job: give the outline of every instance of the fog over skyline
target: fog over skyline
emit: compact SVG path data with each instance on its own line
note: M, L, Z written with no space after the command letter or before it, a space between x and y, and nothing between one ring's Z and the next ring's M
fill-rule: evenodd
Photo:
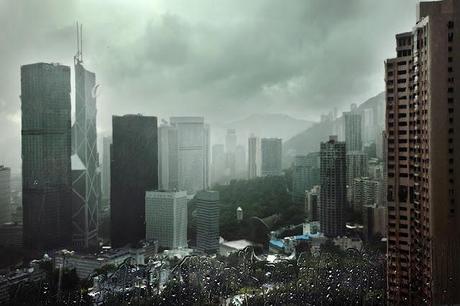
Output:
M351 103L360 103L384 90L383 72L385 59L394 55L394 34L410 29L415 20L415 0L406 1L394 0L384 1L372 0L219 1L203 0L190 2L173 0L153 1L92 1L88 0L52 1L19 0L0 2L0 106L0 162L17 170L20 148L20 65L38 62L58 62L72 67L76 46L75 21L83 24L83 56L85 68L95 72L101 88L98 102L98 131L103 134L109 133L112 114L142 113L163 118L180 115L203 115L211 125L231 122L256 113L280 113L307 120L319 120L319 116L337 107L342 112ZM75 95L72 83L72 102Z

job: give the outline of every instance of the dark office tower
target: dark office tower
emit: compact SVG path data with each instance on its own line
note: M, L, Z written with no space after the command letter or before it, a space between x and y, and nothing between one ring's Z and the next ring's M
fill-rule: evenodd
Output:
M361 114L354 110L350 112L345 112L343 113L345 124L345 139L347 152L354 151L362 151L362 121Z
M145 191L158 189L158 162L157 121L156 117L138 115L112 116L112 130L113 136L111 168L111 242L113 247L121 247L127 244L134 244L145 238Z
M71 238L71 142L70 67L57 64L37 63L21 67L21 99L22 121L22 155L24 243L26 247L37 249L50 249L70 244Z
M219 246L219 192L215 191L201 191L196 194L195 198L197 207L197 249L204 252L211 254L217 253Z
M460 304L460 202L458 196L460 188L460 108L460 1L445 0L434 2L420 2L417 11L417 21L413 31L396 35L396 58L386 60L386 87L387 169L388 185L387 189L388 211L388 299L391 304L430 305L447 305Z
M320 158L320 222L322 232L328 237L335 237L343 235L345 226L344 217L344 211L346 200L346 153L345 142L341 142L337 141L337 136L330 136L329 141L321 143Z
M96 95L97 87L95 74L85 69L82 64L81 54L77 54L74 59L75 61L75 104L76 108L75 121L73 128L73 134L74 152L76 156L72 158L72 172L72 194L72 243L75 248L95 248L98 244L98 216L101 197L101 181L99 169L99 158L97 148L97 142L96 119L97 114L96 101Z
M278 138L262 138L261 143L261 172L262 176L277 176L282 175L282 139Z

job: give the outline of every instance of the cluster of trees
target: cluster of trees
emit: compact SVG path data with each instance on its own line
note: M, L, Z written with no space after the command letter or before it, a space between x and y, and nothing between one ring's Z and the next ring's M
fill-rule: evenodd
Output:
M304 207L298 205L293 203L289 190L290 180L285 176L271 176L267 177L261 177L249 180L233 180L227 185L216 185L212 188L220 193L220 232L223 237L228 240L247 238L249 229L248 221L252 217L258 217L262 219L277 214L280 216L276 225L278 227L291 224L298 224L304 222ZM236 211L239 206L243 209L244 219L243 224L238 223L236 215Z

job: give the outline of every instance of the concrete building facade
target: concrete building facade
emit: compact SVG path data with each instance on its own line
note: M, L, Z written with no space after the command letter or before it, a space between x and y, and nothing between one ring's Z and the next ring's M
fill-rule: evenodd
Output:
M258 177L261 173L261 153L260 140L257 136L251 135L248 139L248 178L251 179Z
M329 141L321 143L320 158L320 219L321 229L325 236L332 237L343 236L345 227L344 212L346 201L346 149L345 142L339 142L336 136L330 136Z
M195 196L197 211L196 219L197 229L196 245L198 250L202 251L209 254L213 254L218 252L219 248L219 192L215 191L200 191Z
M145 207L146 217L145 228L147 241L158 241L159 247L171 249L183 248L187 248L187 193L184 191L147 191L145 197Z
M277 176L282 175L282 139L278 138L262 138L261 143L261 176Z
M354 151L362 151L363 146L362 141L362 115L355 110L343 113L344 120L345 126L345 140L346 144L347 152Z
M460 164L460 138L457 134L460 129L459 105L460 99L460 57L457 51L460 50L460 2L453 0L445 0L433 2L419 2L417 9L417 21L412 31L396 35L396 57L385 62L386 102L387 158L386 162L388 215L388 301L393 304L460 304L460 299L460 228L460 203L458 199Z

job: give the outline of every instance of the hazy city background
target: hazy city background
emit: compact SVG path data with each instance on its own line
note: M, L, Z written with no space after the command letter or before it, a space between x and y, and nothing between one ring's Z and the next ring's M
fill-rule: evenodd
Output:
M201 1L191 4L180 1L101 1L27 1L1 1L0 6L0 25L3 30L0 36L0 65L2 72L0 79L0 163L10 165L14 174L20 171L20 81L19 68L21 64L37 62L57 62L67 65L73 64L71 54L75 53L75 20L84 24L84 60L87 67L96 72L100 91L98 98L98 134L105 136L111 134L111 114L140 113L167 119L171 116L182 115L204 116L212 128L212 143L220 143L228 126L238 128L239 144L246 145L247 134L253 132L262 137L281 137L285 141L300 132L312 122L318 122L321 114L328 113L336 107L340 113L348 109L351 102L359 104L385 90L382 75L384 69L383 60L393 55L393 34L409 29L415 17L415 1L370 1L366 0L338 1L291 1L289 5L276 1L227 1L216 3L212 1ZM277 114L279 118L266 117L267 114Z

